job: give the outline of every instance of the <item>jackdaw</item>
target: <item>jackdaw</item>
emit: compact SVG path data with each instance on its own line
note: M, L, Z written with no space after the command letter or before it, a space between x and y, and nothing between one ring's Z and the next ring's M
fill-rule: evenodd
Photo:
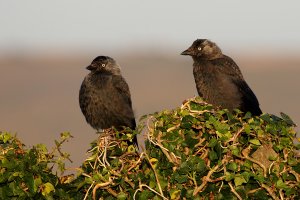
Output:
M225 108L231 111L237 108L244 112L251 112L252 114L257 116L262 114L257 98L244 79L238 65L229 57L223 54L220 48L214 43L206 39L197 39L189 48L181 53L181 55L188 55L192 56L194 62L193 67L193 72L198 93L201 97L209 103L215 106L220 106L221 108Z
M133 113L131 97L128 85L121 74L120 67L113 58L106 56L97 56L86 69L91 71L84 79L81 86L79 94L79 102L81 110L86 120L92 127L98 131L101 129L106 129L114 127L118 130L122 130L124 127L128 127L134 130L136 126L135 118ZM137 141L135 136L134 142L137 146Z

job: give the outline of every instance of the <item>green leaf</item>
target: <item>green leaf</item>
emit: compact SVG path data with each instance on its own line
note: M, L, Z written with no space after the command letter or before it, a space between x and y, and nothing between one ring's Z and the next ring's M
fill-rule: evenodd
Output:
M210 139L208 146L209 147L213 148L214 147L216 146L218 142L216 138L211 138L213 139Z
M191 129L192 125L193 125L191 121L192 121L193 117L190 115L186 115L188 116L184 116L182 119L181 124L181 128L186 129Z
M30 193L32 193L32 194L36 192L34 185L34 178L32 174L26 174L24 178L24 180L26 184L26 185L28 188Z
M190 106L191 110L203 110L203 106L195 102L190 102Z
M247 184L249 180L251 176L252 175L248 172L243 172L241 175L245 180Z
M270 156L267 158L271 161L276 161L278 157L279 156Z
M299 174L300 174L300 162L299 162L294 166L292 166L293 170Z
M285 146L289 146L292 145L293 141L292 142L291 138L284 137L280 139L280 143Z
M177 173L173 173L173 176L174 180L178 182L179 183L183 183L187 181L188 179L188 175L182 175L176 172Z
M227 169L233 171L237 171L238 167L238 165L236 163L232 162L231 162L227 165Z
M253 194L253 198L250 199L261 200L270 200L270 198L267 192L268 191L262 190L258 190Z
M290 117L286 114L282 112L280 112L280 114L284 121L290 126L296 126L296 125Z
M191 114L189 112L188 110L183 110L182 109L181 114L183 117Z
M35 193L38 189L41 184L42 186L42 181L40 177L38 177L34 179L34 188L33 189Z
M47 148L45 144L37 144L36 147L39 151L46 152L48 152Z
M249 142L255 145L259 145L257 146L261 145L260 141L257 139L250 139Z
M239 156L241 152L240 151L238 148L239 147L233 146L230 147L231 150L233 155L238 156Z
M254 178L261 183L264 183L265 181L265 177L261 174L257 174L259 175L255 175Z
M204 160L198 157L194 156L193 155L190 159L182 163L180 167L180 172L185 173L196 171L197 172L205 172L207 169L207 167Z
M126 193L122 192L121 192L117 195L117 199L122 200L126 200L127 198L127 197Z
M182 190L171 189L170 191L170 195L171 199L179 199L181 191Z
M245 116L242 118L247 119L248 119L252 117L252 114L250 112L246 112Z
M1 141L2 139L3 143L7 143L12 137L11 134L5 132L3 133L0 132L1 133L0 138Z
M250 126L247 124L244 126L244 131L248 134L250 134L251 130Z
M209 154L209 158L211 161L219 159L218 158L218 156L216 152L212 150L210 152L209 150L208 156Z
M69 133L71 132L62 132L61 135L61 139L63 140L68 139L72 137L74 137Z
M280 178L276 183L277 184L275 186L279 189L286 189L287 187L286 183L284 183Z
M235 176L234 174L227 172L225 174L225 180L228 182L232 180Z
M269 123L271 123L271 119L269 114L264 114L260 116L260 118Z
M294 145L297 150L300 150L300 143L298 144L296 144ZM300 142L300 138L298 138L299 143Z
M189 148L192 148L190 149L194 148L194 146L200 141L197 139L192 137L191 134L192 133L188 134L185 136L185 142Z
M243 184L243 183L247 183L247 182L243 176L235 176L234 180L235 186L239 186Z
M54 186L49 182L48 182L44 184L43 185L42 195L45 196L49 195L51 192L55 190Z

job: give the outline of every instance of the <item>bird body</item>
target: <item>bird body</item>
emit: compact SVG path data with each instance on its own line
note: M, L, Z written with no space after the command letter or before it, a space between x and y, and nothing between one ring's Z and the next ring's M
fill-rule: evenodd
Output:
M80 107L88 123L96 130L114 127L119 130L125 127L130 127L131 129L135 129L136 125L134 116L129 88L125 80L122 76L118 65L112 58L105 56L100 56L93 60L91 65L86 68L92 71L83 79L79 94L79 99Z
M196 86L199 96L200 96L213 105L232 110L237 108L244 112L250 111L254 115L259 115L262 113L259 107L258 101L255 95L245 81L239 68L235 62L229 57L223 54L219 47L214 43L205 39L201 39L195 41L191 47L182 53L182 55L191 55L194 61L193 70Z

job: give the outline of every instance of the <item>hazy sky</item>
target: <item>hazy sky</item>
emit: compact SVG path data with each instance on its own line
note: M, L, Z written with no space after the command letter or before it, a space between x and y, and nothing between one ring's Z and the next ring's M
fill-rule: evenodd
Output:
M275 47L290 47L297 48L300 44L300 27L299 23L300 17L300 1L294 1L259 0L245 1L236 0L216 1L198 1L153 0L149 1L135 0L118 1L114 0L106 1L85 1L63 0L46 1L32 0L21 1L13 0L0 0L0 22L1 26L0 37L0 49L19 47L27 48L42 47L78 47L87 48L101 46L107 48L127 48L133 44L139 46L162 46L166 44L183 45L190 44L195 38L209 38L219 43L246 46L260 46L271 45Z

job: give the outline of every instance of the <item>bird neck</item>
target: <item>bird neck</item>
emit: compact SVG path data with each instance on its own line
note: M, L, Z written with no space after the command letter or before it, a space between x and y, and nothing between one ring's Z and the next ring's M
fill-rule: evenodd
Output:
M117 75L121 75L121 73L120 69L117 68L109 71L105 70L93 71L92 74L98 76L106 76Z
M113 75L121 75L121 71L120 68L114 68L112 72Z
M217 59L222 58L225 56L221 53L216 53L214 54L206 55L196 56L192 56L192 57L194 61L194 62L203 61L208 61Z

